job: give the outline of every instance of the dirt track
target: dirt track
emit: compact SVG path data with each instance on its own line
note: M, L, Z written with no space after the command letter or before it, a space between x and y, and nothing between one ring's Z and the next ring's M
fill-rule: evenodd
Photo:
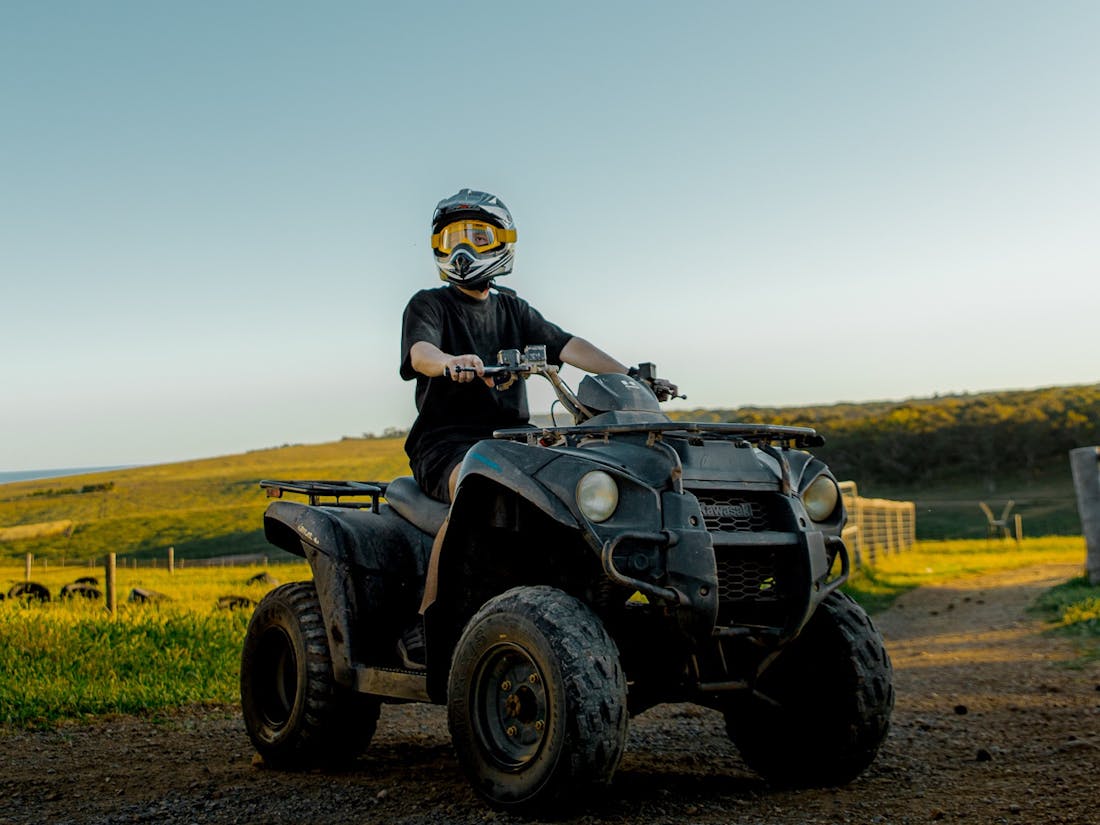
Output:
M746 769L724 734L721 716L689 706L659 707L633 720L627 753L614 781L602 798L564 821L576 823L926 823L1100 823L1100 665L1072 670L1063 663L1073 655L1068 644L1039 634L1039 625L1022 611L1040 591L1080 573L1077 566L1059 566L982 577L910 593L877 619L896 667L897 704L891 735L873 766L858 780L845 788L798 792L772 789ZM188 711L160 720L124 717L42 731L0 730L0 823L433 823L532 822L487 810L466 786L450 748L443 708L391 705L384 710L375 742L351 772L335 774L283 774L254 765L252 752L235 709Z

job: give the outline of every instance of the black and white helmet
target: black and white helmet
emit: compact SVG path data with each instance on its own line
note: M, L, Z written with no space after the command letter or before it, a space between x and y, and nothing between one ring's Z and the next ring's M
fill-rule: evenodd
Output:
M506 275L512 271L516 233L511 213L502 201L494 195L476 190L463 189L439 202L433 214L431 244L441 279L460 286L477 289L485 288L494 278Z

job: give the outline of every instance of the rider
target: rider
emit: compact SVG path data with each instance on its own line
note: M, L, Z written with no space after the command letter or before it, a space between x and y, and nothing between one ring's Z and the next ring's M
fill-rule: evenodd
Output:
M453 499L460 464L470 445L492 436L493 430L527 424L529 415L524 381L515 381L506 389L494 388L491 378L484 377L484 363L502 349L521 349L530 344L545 344L549 364L567 363L591 373L628 373L625 365L582 338L570 334L546 319L512 290L494 285L493 280L512 272L516 234L513 218L504 203L492 194L465 188L439 202L433 215L431 243L440 277L447 285L417 292L410 300L403 315L401 378L416 381L415 397L418 415L404 445L416 480L427 494L445 503Z

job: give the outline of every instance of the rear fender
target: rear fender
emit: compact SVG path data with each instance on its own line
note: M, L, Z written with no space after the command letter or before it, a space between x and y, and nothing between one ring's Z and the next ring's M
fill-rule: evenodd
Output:
M329 642L335 680L349 688L353 683L355 666L385 660L402 629L415 620L431 546L430 538L396 514L388 505L382 505L378 512L277 501L268 506L264 519L266 536L273 545L305 558L311 566Z

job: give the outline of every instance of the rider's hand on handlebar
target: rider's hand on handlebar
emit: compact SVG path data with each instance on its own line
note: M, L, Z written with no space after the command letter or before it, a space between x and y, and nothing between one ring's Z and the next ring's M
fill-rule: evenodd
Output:
M452 357L445 363L443 375L456 382L465 383L472 381L479 376L491 387L492 379L484 377L484 364L481 358L474 354L465 354Z

